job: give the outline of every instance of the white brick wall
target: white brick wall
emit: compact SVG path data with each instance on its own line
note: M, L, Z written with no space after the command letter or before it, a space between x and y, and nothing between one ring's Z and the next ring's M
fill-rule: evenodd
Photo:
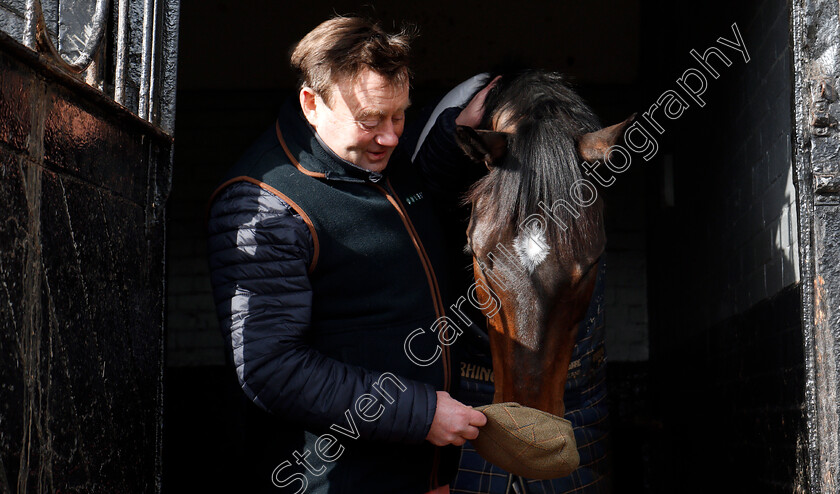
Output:
M271 123L274 106L272 102L279 96L274 92L219 92L211 94L190 95L179 99L178 137L173 178L173 191L168 208L167 253L167 341L166 364L170 366L224 365L223 341L219 328L212 296L206 252L206 227L205 218L207 202L220 177L236 160L253 139ZM226 142L226 146L208 146L207 142ZM238 112L232 112L227 108L236 108Z
M648 318L647 309L647 283L645 241L643 231L627 232L618 231L608 233L608 245L605 288L606 296L606 351L610 361L644 361L649 359Z
M714 323L746 310L761 300L771 297L787 286L799 281L798 228L794 174L791 148L792 128L791 57L788 44L788 11L783 6L758 14L755 21L769 26L765 29L753 30L753 36L744 40L753 55L752 61L744 66L732 83L737 88L738 100L734 102L742 108L737 117L730 123L732 140L740 142L731 161L731 180L725 181L727 190L722 208L730 216L723 219L723 229L712 234L724 237L723 258L732 261L721 263L726 272L719 275L723 292L718 299L718 306L710 322Z

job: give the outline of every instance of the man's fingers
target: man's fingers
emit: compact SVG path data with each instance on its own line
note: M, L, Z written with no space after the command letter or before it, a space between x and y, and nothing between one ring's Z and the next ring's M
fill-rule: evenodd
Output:
M482 91L487 92L494 87L501 78L502 77L501 75L497 75Z
M478 105L478 107L483 109L484 102L489 91L494 87L501 77L501 75L498 75L488 84L473 97L473 101Z
M483 413L465 405L454 399L447 392L437 391L438 405L432 426L427 437L430 442L438 446L448 444L459 446L470 440L477 438L479 434L479 428L487 423L487 418Z
M456 124L472 127L478 126L484 113L484 105L487 94L502 76L497 76L487 85L473 96L473 97L456 119Z
M471 440L473 440L477 438L479 434L479 430L477 427L469 426L461 435L464 439Z

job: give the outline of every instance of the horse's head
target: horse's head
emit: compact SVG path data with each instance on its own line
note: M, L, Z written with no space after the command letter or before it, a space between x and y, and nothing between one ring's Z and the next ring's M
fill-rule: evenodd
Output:
M597 275L597 263L605 244L601 198L579 163L602 160L606 151L619 138L630 121L602 130L590 108L566 84L560 75L542 72L527 72L514 77L503 77L486 97L484 122L478 131L465 126L457 129L457 140L468 155L487 166L490 172L473 186L467 197L472 206L467 248L473 254L474 276L483 290L476 291L489 322L496 386L495 402L512 401L563 416L563 391L578 324L585 315Z

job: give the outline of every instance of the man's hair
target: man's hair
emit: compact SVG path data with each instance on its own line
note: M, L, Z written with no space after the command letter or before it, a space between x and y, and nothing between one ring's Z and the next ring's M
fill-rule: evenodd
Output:
M301 39L292 50L290 60L291 65L299 74L300 87L310 87L328 103L331 96L331 85L346 79L352 80L366 68L370 69L386 78L392 85L399 86L407 84L411 75L408 65L410 43L416 35L416 29L412 26L404 26L398 33L387 33L378 22L366 18L338 16L323 22Z

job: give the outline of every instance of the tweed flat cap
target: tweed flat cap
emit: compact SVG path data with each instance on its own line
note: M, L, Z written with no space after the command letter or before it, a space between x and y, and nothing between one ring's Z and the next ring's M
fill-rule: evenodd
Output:
M471 442L479 454L489 462L513 474L532 479L549 479L567 476L577 468L580 460L571 423L567 420L533 408L521 406L517 403L498 403L474 408L487 416L487 424L480 428L479 437Z

